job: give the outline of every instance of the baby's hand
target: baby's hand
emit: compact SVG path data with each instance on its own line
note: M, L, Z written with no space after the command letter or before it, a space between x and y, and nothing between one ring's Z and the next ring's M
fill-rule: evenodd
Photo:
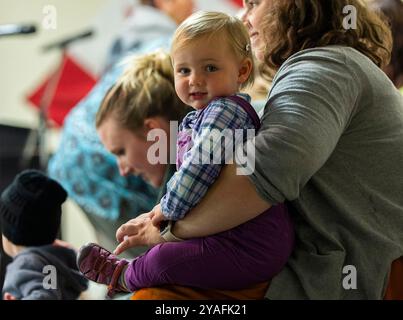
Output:
M144 219L140 219L136 218L129 221L119 227L116 233L116 237L119 244L113 252L116 256L120 254L124 251L132 247L136 246L135 241L131 241L137 236L141 236L145 233L141 231L145 229L146 219L150 222L149 218ZM140 243L137 245L144 245L144 243Z
M152 224L148 213L141 216L131 220L121 226L117 231L116 236L119 243L117 247L114 252L115 255L118 255L128 249L133 247L140 246L153 246L164 241L160 234L159 229Z
M165 216L162 214L161 205L156 205L151 212L150 216L152 223L155 227L159 227L162 221L166 220Z

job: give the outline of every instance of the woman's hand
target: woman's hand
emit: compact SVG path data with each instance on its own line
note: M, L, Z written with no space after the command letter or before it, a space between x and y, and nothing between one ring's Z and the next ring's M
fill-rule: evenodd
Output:
M173 227L172 233L179 238L186 239L209 236L215 234L231 229L244 223L254 218L271 207L271 204L265 201L258 193L255 187L248 177L238 173L237 164L228 164L223 167L218 178L197 206L192 209L184 218L177 221Z
M117 255L132 247L141 246L153 246L160 243L164 242L164 240L160 234L160 229L154 226L151 221L150 216L151 212L143 214L134 219L130 220L124 224L117 230L116 235L117 240L119 244L114 251L114 254Z

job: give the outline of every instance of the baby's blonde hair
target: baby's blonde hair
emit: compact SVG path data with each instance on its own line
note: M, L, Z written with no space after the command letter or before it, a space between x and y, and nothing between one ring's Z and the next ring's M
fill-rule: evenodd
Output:
M99 128L102 123L111 116L123 127L137 134L144 126L144 122L147 118L156 117L162 117L168 121L180 121L184 116L186 112L186 107L178 97L175 91L174 84L174 76L170 56L162 51L158 51L153 53L130 58L129 65L117 82L109 90L106 94L96 115L96 127Z
M175 54L174 53L190 43L203 37L214 38L212 37L221 36L219 40L226 41L237 58L241 59L249 58L253 64L253 57L249 35L247 30L242 21L235 17L221 12L214 12L198 11L185 20L177 29L174 35L171 50L171 54ZM254 72L252 68L250 76L240 87L244 88L252 84L254 80Z

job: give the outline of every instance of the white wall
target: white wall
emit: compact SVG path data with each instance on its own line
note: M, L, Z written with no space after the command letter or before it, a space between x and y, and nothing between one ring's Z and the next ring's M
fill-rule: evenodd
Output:
M108 0L87 0L83 1L73 0L0 0L0 25L12 23L33 23L37 25L38 29L37 33L28 35L0 37L0 123L16 125L27 127L35 127L37 123L37 112L25 100L25 96L34 89L41 79L45 77L51 70L57 66L61 54L56 50L45 53L41 52L42 47L47 44L81 32L86 29L97 12ZM43 12L44 6L51 5L56 8L57 18L57 30L45 30L41 25L46 16Z

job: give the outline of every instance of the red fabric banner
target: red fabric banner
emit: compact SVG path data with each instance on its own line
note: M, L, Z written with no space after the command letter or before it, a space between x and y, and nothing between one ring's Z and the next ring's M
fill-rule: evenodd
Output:
M241 7L243 6L243 0L230 0L238 6Z
M52 74L30 94L27 98L35 107L40 108L45 90L47 90L49 104L47 110L47 118L52 122L58 126L62 126L65 117L68 113L92 88L96 84L96 79L82 68L72 57L67 54L63 58L61 70L57 70ZM49 84L52 79L56 83ZM55 85L55 88L48 88Z

